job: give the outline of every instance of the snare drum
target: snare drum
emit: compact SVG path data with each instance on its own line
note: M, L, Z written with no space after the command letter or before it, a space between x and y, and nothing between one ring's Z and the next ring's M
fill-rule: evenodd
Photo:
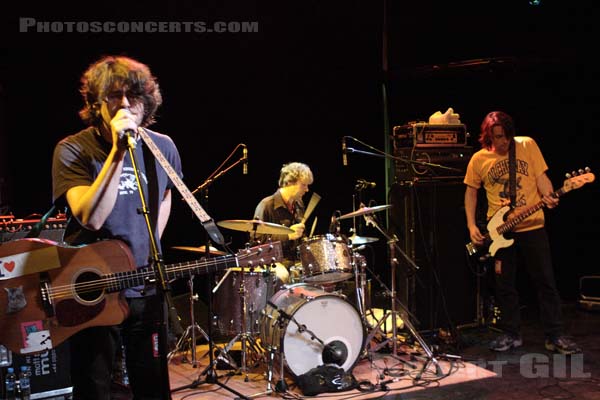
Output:
M352 277L351 253L345 241L330 234L325 234L303 239L302 243L298 248L299 257L301 260L304 271L304 281L308 283L333 283L343 281Z
M365 332L359 312L341 296L333 293L328 293L319 288L302 283L288 286L275 294L265 308L261 316L260 327L261 345L267 349L279 349L279 361L284 363L292 375L299 376L316 367L325 364L335 364L347 371L353 367L359 358L364 344ZM322 340L324 345L312 337Z
M273 294L277 278L275 272L259 268L235 268L230 268L231 271L219 287L215 295L217 300L213 302L214 315L212 323L217 333L228 336L233 336L244 331L243 322L243 307L241 293L242 277L244 281L246 313L246 326L245 333L257 334L259 329L259 319L260 313L265 307L267 301ZM224 277L226 271L214 275L217 283Z

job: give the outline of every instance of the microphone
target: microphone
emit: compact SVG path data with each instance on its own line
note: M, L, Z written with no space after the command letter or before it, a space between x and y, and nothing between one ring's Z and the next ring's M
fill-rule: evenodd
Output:
M342 341L334 340L324 346L322 353L322 359L325 364L336 364L340 366L344 364L348 358L348 348Z
M376 182L373 182L367 181L363 179L357 179L356 188L357 189L375 188L376 186Z
M134 135L135 134L135 130L131 129L127 129L123 130L118 133L119 137L119 139L123 139L125 137L129 137Z
M343 166L347 166L348 165L347 156L346 137L342 137L342 152Z
M127 144L130 148L136 148L137 143L135 139L135 135L136 131L133 129L129 129L122 130L119 134L119 139L122 140L126 140Z
M333 234L339 234L339 223L338 219L337 219L340 214L339 210L335 210L331 218L329 229L330 233Z
M243 157L244 161L243 164L243 174L246 175L248 174L248 153L247 146L244 145L243 150Z

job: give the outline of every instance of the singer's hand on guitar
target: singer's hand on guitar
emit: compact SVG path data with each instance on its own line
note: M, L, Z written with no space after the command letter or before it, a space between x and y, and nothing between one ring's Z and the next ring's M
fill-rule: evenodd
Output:
M300 238L303 236L305 228L305 224L303 223L299 223L291 226L290 227L294 232L288 234L288 239L291 240L295 240Z

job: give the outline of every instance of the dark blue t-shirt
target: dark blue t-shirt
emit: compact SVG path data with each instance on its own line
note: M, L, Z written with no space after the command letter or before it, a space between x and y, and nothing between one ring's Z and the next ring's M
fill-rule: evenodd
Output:
M148 266L151 255L150 241L145 217L139 211L142 207L138 186L129 152L126 152L120 180L118 197L111 213L100 230L92 231L85 228L73 217L69 218L65 234L65 242L74 245L85 244L104 239L118 239L124 241L130 248L138 267ZM54 151L52 172L53 180L53 201L60 209L67 205L65 194L70 188L83 185L88 186L92 184L100 172L112 146L103 139L95 128L91 127L65 138L58 143ZM162 167L147 150L146 159L154 163L156 173L147 175L144 154L144 143L140 138L134 150L135 157L140 173L140 178L152 222L156 222L157 206L153 207L151 205L160 205L165 190L172 189L174 185ZM178 150L171 138L165 135L145 129L177 174L182 178L181 162ZM139 297L142 287L126 289L126 297ZM149 190L148 181L152 175L156 175L157 181L156 190ZM160 250L157 228L154 235ZM147 199L154 193L155 199ZM145 294L153 294L149 290Z

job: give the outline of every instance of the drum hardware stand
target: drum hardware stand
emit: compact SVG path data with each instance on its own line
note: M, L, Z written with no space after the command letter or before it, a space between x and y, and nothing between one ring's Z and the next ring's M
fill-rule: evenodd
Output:
M220 382L219 377L215 371L215 367L218 361L222 357L220 353L219 356L215 357L213 348L214 344L211 339L209 342L209 363L207 366L192 383L172 389L172 393L180 390L197 388L200 385L206 383L211 384L215 384L225 389L238 396L238 398L244 399L248 399L250 398ZM215 290L211 290L211 294L209 302L208 317L209 317L208 330L208 335L210 338L212 321L212 295ZM200 376L206 375L205 380L201 381ZM223 350L222 353L228 356L227 350ZM206 246L206 250L211 247ZM212 278L208 280L212 283Z
M235 365L235 364L229 355L226 350L222 350L216 358L213 351L215 346L212 340L208 340L209 347L208 351L209 359L209 363L206 368L202 371L194 381L189 384L178 387L171 390L171 393L186 389L194 389L203 384L214 384L236 395L240 399L249 400L249 398L219 381L219 377L216 371L216 365L219 359L222 359L223 354L229 358L228 363ZM212 288L213 277L211 273L209 277L210 293L208 307L208 332L207 336L210 338L212 331L212 309L213 295L218 287L214 290ZM208 240L205 246L207 259L210 255L210 240ZM203 380L200 378L205 375L207 377ZM219 282L219 286L225 278L225 277ZM232 270L228 269L227 275ZM227 248L227 244L223 246Z
M391 309L373 329L369 334L366 341L367 346L379 330L381 325L391 316L392 322L392 337L387 339L370 351L374 352L386 345L391 341L392 343L392 356L416 370L416 366L398 357L397 350L397 318L396 303L398 303L408 316L412 316L405 306L396 298L396 286L395 282L396 268L398 261L395 255L396 248L415 270L420 268L396 245L398 240L396 236L390 237L378 224L372 214L365 214L364 217L366 221L380 231L387 240L390 252L391 280L391 291L387 289L383 282L377 277L378 282L389 292L392 300ZM432 363L435 365L437 377L441 377L443 374L440 366L432 351L424 340L417 331L410 321L410 317L405 319L404 324L408 329L411 334L425 352L427 356L423 367L416 376L417 381Z
M352 254L355 279L355 288L357 299L357 307L361 316L362 316L364 322L366 322L366 303L365 299L366 281L366 276L365 265L361 262L360 269L360 273L358 267L358 262L357 252L353 250Z
M190 324L179 339L176 344L175 348L169 353L167 357L169 361L178 353L184 351L185 343L189 341L189 345L191 354L191 364L193 368L197 368L196 349L196 331L200 332L207 342L211 341L210 337L207 334L195 321L194 308L194 302L198 301L198 295L194 293L194 275L190 275L188 282L189 292L190 320Z
M256 396L263 394L269 394L273 393L272 384L274 363L275 353L278 352L280 363L279 380L275 386L275 392L284 393L289 389L285 380L284 361L281 353L284 337L281 337L279 346L271 344L262 344L269 353L269 356L267 368L267 388L266 392L257 394ZM285 328L283 321L283 316L280 312L275 323L279 324L280 328L281 329ZM267 301L267 305L281 311L277 306L270 301ZM274 319L271 315L267 314L265 310L260 313L270 319Z
M273 369L275 353L278 349L277 346L269 346L268 350L269 352L269 356L267 364L267 375L266 373L267 386L266 391L257 393L247 396L251 398L259 397L267 395L271 395L274 391L272 385L273 373ZM283 392L287 391L287 385L284 390L280 390L280 385L279 381L276 385L276 389L275 391L279 392ZM283 367L281 372L283 375Z
M248 331L247 324L247 310L246 297L245 276L244 267L242 267L241 274L241 282L239 292L241 300L242 318L242 332L237 334L234 338L229 341L224 350L226 354L230 351L234 344L239 340L241 344L241 353L242 357L241 364L241 371L245 376L244 381L249 382L247 362L248 354L248 345L254 353L260 353L260 349L256 341ZM226 274L217 285L216 290L225 279L228 274Z

